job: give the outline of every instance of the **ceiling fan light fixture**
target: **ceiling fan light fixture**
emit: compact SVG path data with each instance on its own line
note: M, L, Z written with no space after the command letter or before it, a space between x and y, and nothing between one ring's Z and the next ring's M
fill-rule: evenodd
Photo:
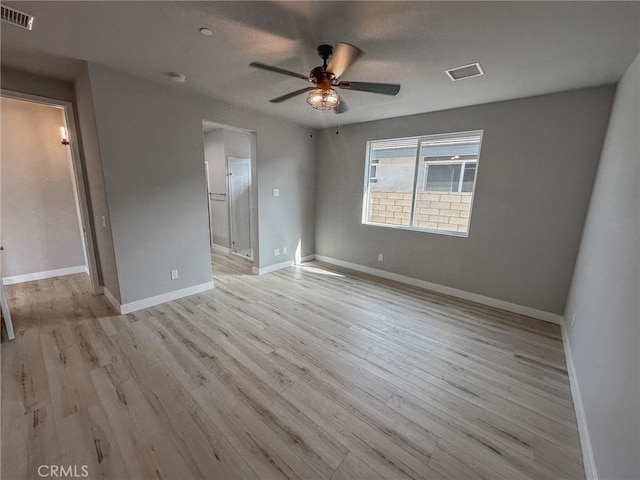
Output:
M321 88L317 88L310 92L307 97L307 103L313 108L319 110L330 110L335 108L341 103L341 99L337 92L332 88L325 89Z

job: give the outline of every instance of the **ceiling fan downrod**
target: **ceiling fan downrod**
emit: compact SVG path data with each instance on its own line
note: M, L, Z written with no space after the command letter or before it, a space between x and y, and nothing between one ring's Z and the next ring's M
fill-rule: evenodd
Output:
M333 53L334 49L331 45L323 44L324 45L319 45L317 48L318 55L323 59L323 69L326 69L327 65L327 61L331 56Z

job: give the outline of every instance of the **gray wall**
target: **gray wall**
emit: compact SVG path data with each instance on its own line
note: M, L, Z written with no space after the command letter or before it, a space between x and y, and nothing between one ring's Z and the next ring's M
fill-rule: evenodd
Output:
M640 479L640 395L639 378L640 356L640 223L639 218L640 196L640 140L640 58L638 56L619 83L586 221L565 314L570 344L591 440L596 468L600 479ZM572 329L570 324L574 314L577 319Z
M87 65L85 64L82 72L75 81L76 107L82 154L85 177L91 214L92 228L100 278L100 282L116 300L120 300L120 294L108 206L106 197L98 138L97 134L91 87ZM103 225L102 219L103 215L106 219Z
M89 74L113 237L122 304L211 281L211 277L202 132L202 120L206 119L257 132L257 158L259 250L254 254L257 266L264 267L288 259L273 256L273 249L288 244L295 245L301 240L303 256L314 252L315 140L306 128L202 96L181 91L179 86L167 86L151 82L97 64L89 64ZM180 279L170 281L169 269L179 269ZM270 191L275 187L281 188L281 197L273 198Z
M1 88L18 92L25 93L74 102L75 99L73 84L66 82L16 70L2 66L0 75L1 77Z
M2 119L1 164L2 198L1 202L2 242L4 246L2 270L2 278L86 265L82 243L78 212L74 195L70 148L60 143L59 127L65 125L63 109L2 97L1 101Z
M224 132L225 154L228 158L230 156L240 158L251 158L252 153L251 150L251 137L249 133L225 129Z
M227 196L217 195L212 196L209 200L211 220L211 229L212 243L225 247L230 247L229 218L228 211L228 190L227 186L225 148L225 132L222 128L204 133L204 145L205 159L209 165L209 179L211 192L220 193L226 193Z
M564 307L613 97L613 87L607 86L346 126L336 135L333 128L319 132L316 229L316 253L354 263L396 273L552 313L562 314ZM469 236L465 238L365 225L361 224L366 142L371 140L484 129ZM377 262L378 252L384 253L384 262Z

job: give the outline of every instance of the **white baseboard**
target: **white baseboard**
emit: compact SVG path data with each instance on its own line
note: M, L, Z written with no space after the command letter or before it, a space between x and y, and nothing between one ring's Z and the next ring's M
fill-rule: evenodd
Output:
M205 283L155 296L132 302L124 304L119 304L111 294L107 295L106 292L109 290L104 291L107 298L121 314L127 314L174 300L206 291L214 288L214 282L210 281Z
M2 278L4 285L8 285L21 283L50 278L82 273L88 273L88 269L84 264L79 266L69 267L46 271L37 272L33 273L7 277Z
M300 260L290 260L276 264L265 267L260 268L256 267L252 267L252 272L257 275L261 275L273 272L278 270L309 261L314 260L316 256L313 254L303 257L301 257Z
M596 467L585 413L574 363L571 348L566 329L566 322L563 321L561 327L563 344L572 395L578 428L585 472L585 476L586 480L598 480L598 476Z
M295 260L290 260L265 267L260 268L256 267L252 267L252 272L257 275L261 275L269 273L285 268L295 265Z
M231 249L229 247L225 247L217 244L211 244L211 249L225 254L229 254L231 253Z
M469 292L402 275L357 264L321 255L316 254L315 259L320 261L366 273L380 277L415 286L436 292L470 301L549 322L560 325L562 316L557 314L552 313L531 308Z
M111 292L105 287L103 287L103 293L106 298L113 307L119 312L120 312L120 304L119 302Z

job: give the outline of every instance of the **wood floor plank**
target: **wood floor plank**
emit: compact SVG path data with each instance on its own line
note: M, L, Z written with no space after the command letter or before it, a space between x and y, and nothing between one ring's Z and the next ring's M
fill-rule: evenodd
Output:
M148 404L132 377L118 385L113 385L103 367L91 371L91 377L100 398L130 478L191 478L190 470L178 452L170 437L166 435L156 411Z
M384 478L360 459L354 453L349 453L342 463L339 466L332 475L331 480L381 480Z
M251 274L251 263L241 257L213 253L213 271L216 289L125 315L118 315L102 296L93 296L87 275L73 275L8 286L6 291L16 326L16 340L2 342L2 403L1 408L2 478L24 480L35 478L40 464L87 465L90 477L108 480L363 479L548 480L585 478L560 329L552 324L315 261L260 276Z
M92 478L127 478L128 474L117 442L103 408L101 404L94 404L56 421L59 436L65 440L59 445L64 457L63 465L75 465L79 467L86 466Z
M59 439L51 407L47 404L41 404L32 408L28 413L2 425L2 433L3 437L1 453L2 457L2 478L13 479L27 479L38 478L37 468L41 465L48 465L61 455Z
M74 344L66 347L58 341L60 330L53 330L49 332L45 332L40 335L41 344L48 381L50 398L54 416L59 420L76 413L95 404L99 403L99 399L91 382L89 371L78 346Z
M387 478L432 479L443 478L428 466L428 460L416 458L413 454L404 449L387 433L377 430L303 381L298 381L282 394L299 408L305 408L316 422L325 424L330 433L335 436L366 463Z
M15 323L16 333L16 339L3 344L2 351L2 423L10 422L31 413L40 406L50 403L49 388L39 333L37 327L24 329L21 323Z
M301 412L279 396L278 391L265 382L260 370L252 370L222 349L215 357L215 361L211 358L203 361L206 384L222 382L225 387L232 392L236 399L247 407L250 413L260 420L317 472L324 478L328 477L347 453L346 449L335 440L329 437L324 431ZM230 332L224 332L225 342L234 342L238 345L242 343L241 339ZM272 361L266 357L257 359L262 366Z
M304 478L324 478L318 474L280 438L253 412L245 405L235 399L232 392L221 382L213 376L206 384L192 391L194 398L215 424L219 425L226 438L242 455L260 479L283 478L295 479Z

